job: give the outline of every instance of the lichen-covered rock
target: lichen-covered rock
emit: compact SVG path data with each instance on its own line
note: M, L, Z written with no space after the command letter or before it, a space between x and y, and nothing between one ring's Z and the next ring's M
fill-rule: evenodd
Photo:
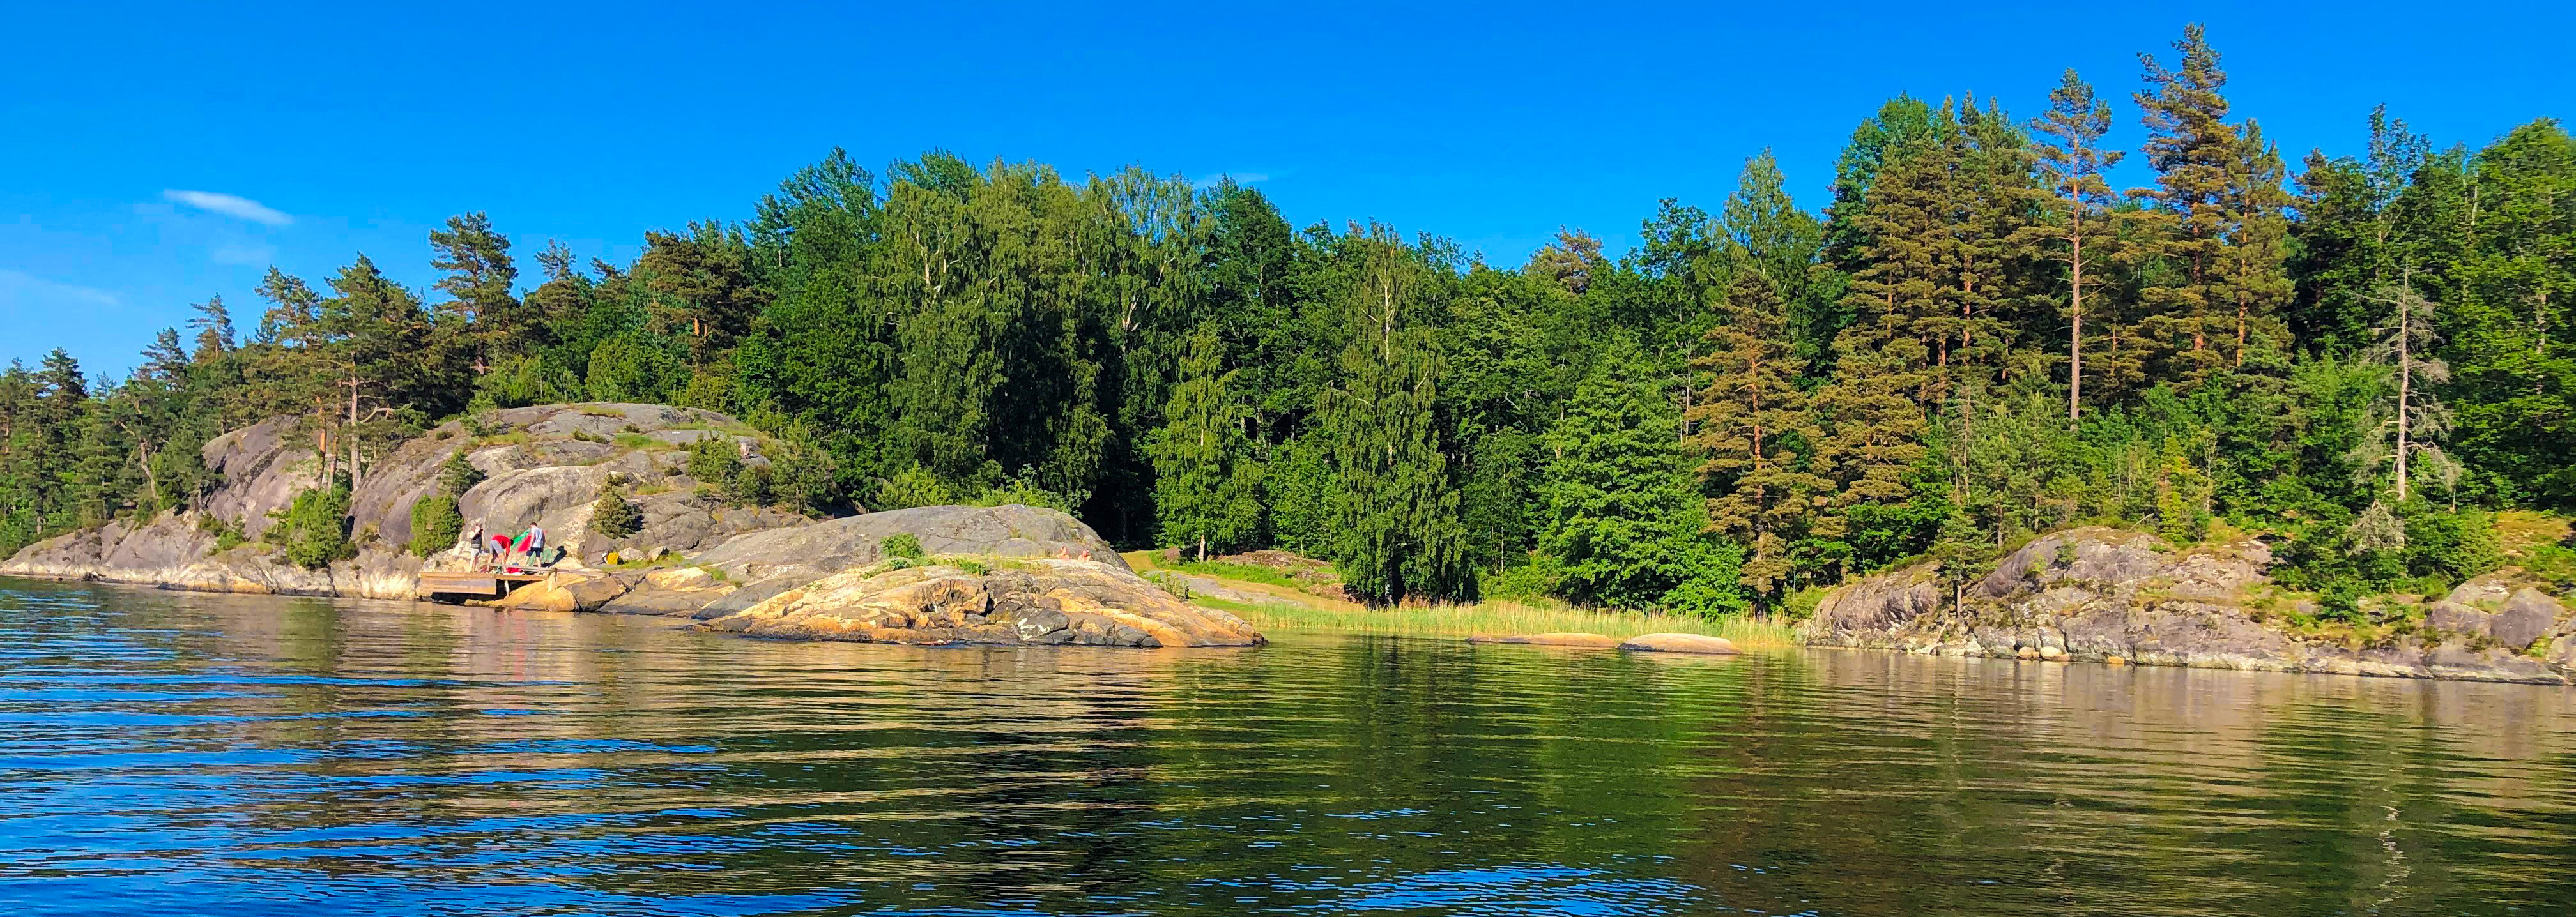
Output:
M1937 611L1943 605L1943 596L1933 578L1936 568L1928 563L1866 578L1834 591L1825 598L1806 625L1822 642L1867 641L1872 634L1904 629L1921 616Z
M1087 526L1061 512L1014 504L994 507L928 506L857 515L737 538L699 556L703 562L745 580L760 580L798 566L825 574L880 561L882 542L896 534L912 534L927 554L1092 560L1125 569L1124 558Z
M598 610L630 590L625 577L603 574L558 573L542 581L528 584L495 601L474 603L506 608L566 612Z
M139 526L118 521L29 545L0 566L0 574L59 579L152 585L194 591L403 599L412 597L421 563L416 557L379 551L361 551L357 558L311 569L287 563L275 548L254 543L216 552L216 536L195 524L195 517L164 514Z
M636 404L570 404L510 409L441 425L374 460L350 496L357 557L314 570L285 564L275 549L253 542L215 551L221 529L265 533L274 513L320 481L323 466L291 418L277 418L217 437L203 453L223 482L193 513L82 530L30 546L0 566L0 573L146 584L197 590L413 599L422 569L465 570L474 560L471 533L514 534L536 524L570 554L549 579L479 603L528 610L599 611L696 617L720 629L780 636L932 642L1071 643L1136 646L1243 645L1262 638L1231 614L1192 607L1135 575L1097 533L1063 512L1025 506L932 506L817 521L779 508L734 506L688 475L686 445L717 438L747 465L766 463L760 438L729 417L700 410ZM439 485L444 465L460 453L485 477L457 500L465 524L458 543L423 560L407 553L412 505ZM909 534L931 555L968 555L1020 565L988 576L949 566L921 568L949 572L898 589L850 570L879 563L886 539ZM624 486L643 517L640 531L614 540L589 530L594 505L610 486ZM613 550L628 558L683 554L692 565L645 572L592 570ZM854 599L846 608L879 610L847 618L828 606L831 597ZM938 610L929 616L895 614L903 608Z
M710 437L727 440L747 464L767 461L747 427L719 413L657 405L593 403L516 408L443 424L373 460L351 494L351 527L358 557L317 570L291 566L256 541L298 494L322 482L323 465L296 418L276 417L217 437L204 446L203 459L221 483L187 515L169 514L137 526L119 522L32 545L0 565L0 573L147 584L184 589L410 599L420 569L464 569L474 558L466 539L478 526L492 534L514 534L534 524L546 529L550 544L570 547L574 566L597 561L614 547L636 555L698 551L751 532L810 524L806 517L774 508L734 506L696 493L699 482L685 475L686 444ZM486 477L457 501L465 524L457 544L423 562L407 553L412 505L437 486L446 461L461 452ZM588 531L592 505L617 474L637 490L658 489L635 497L646 523L634 536L611 540ZM217 555L215 530L228 527L248 535L253 542Z
M1949 655L2039 659L2107 660L2179 666L2410 677L2565 683L2576 670L2576 626L2557 601L2532 589L2514 589L2502 574L2474 579L2428 607L2423 638L2401 634L2371 647L2309 639L2272 625L2284 601L2260 598L2270 551L2259 540L2176 552L2146 534L2086 527L2044 536L2007 555L1991 570L1955 591L1943 590L1938 566L1926 564L1858 579L1829 594L1799 634L1813 645L1882 648ZM2539 660L2521 653L2537 644Z
M2489 625L2493 615L2457 600L2447 599L2433 603L2427 610L2426 625L2430 629L2446 633L2479 637L2489 636Z
M1007 567L980 572L945 564L895 569L865 568L841 572L779 593L738 612L703 622L704 629L766 637L912 644L1075 645L1158 647L1258 645L1264 639L1241 619L1227 613L1185 604L1124 567L1100 560L1043 558L1010 562Z
M2565 610L2558 601L2533 589L2524 588L2515 591L2489 623L2488 633L2498 644L2511 651L2520 652L2534 643L2538 638L2552 630Z

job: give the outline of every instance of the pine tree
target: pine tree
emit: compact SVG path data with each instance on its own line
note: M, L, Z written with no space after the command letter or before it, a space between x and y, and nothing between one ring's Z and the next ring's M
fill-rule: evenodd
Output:
M2242 130L2226 122L2230 107L2222 92L2227 78L2200 25L2193 24L2173 46L2180 56L2173 69L2142 53L2149 89L2136 94L2149 133L2144 152L2158 174L2157 187L2132 193L2152 203L2153 240L2144 251L2168 262L2172 269L2138 291L2145 311L2137 330L2161 359L2165 377L2196 386L2218 371L2246 364L2250 350L2278 345L2272 328L2290 291L2282 271L2286 194L2280 186L2284 171L2277 149L2263 142L2258 128L2250 123Z
M197 329L196 346L192 359L198 363L209 363L232 352L235 347L235 329L222 297L215 294L205 303L192 306L198 315L188 321L189 327Z
M1813 457L1813 468L1835 481L1843 510L1862 504L1894 504L1912 497L1905 479L1922 456L1927 406L1940 403L1955 335L1973 330L1957 321L1964 301L1955 267L1954 179L1963 143L1946 111L1916 138L1884 153L1861 207L1835 216L1848 225L1852 246L1845 254L1849 272L1843 309L1856 318L1834 338L1834 372L1813 403L1829 426ZM1839 519L1826 521L1819 531L1828 535L1846 530Z
M445 230L432 230L428 238L435 253L429 265L449 274L432 286L453 298L438 305L438 316L454 335L462 339L471 353L470 362L476 375L487 372L498 358L528 351L536 342L527 338L535 323L512 290L518 271L509 254L510 240L492 229L486 213L474 212L449 218Z
M1192 336L1163 414L1165 422L1149 446L1156 476L1155 497L1163 541L1171 546L1196 547L1198 559L1205 560L1212 547L1221 552L1241 548L1257 534L1261 515L1258 490L1259 466L1251 460L1250 446L1243 429L1247 413L1234 394L1235 373L1224 369L1223 343L1216 325L1210 322Z
M1740 271L1721 307L1722 323L1707 333L1709 352L1693 363L1709 381L1692 412L1697 432L1689 445L1705 458L1697 472L1706 490L1720 495L1706 501L1711 529L1747 543L1752 553L1742 565L1742 582L1760 595L1775 596L1790 571L1787 544L1804 535L1813 517L1815 497L1830 490L1831 482L1805 469L1803 450L1812 450L1820 432L1797 380L1805 364L1794 355L1788 309L1765 270Z
M1836 482L1841 505L1892 504L1911 499L1912 489L1905 479L1924 457L1925 412L1913 396L1924 384L1924 349L1920 341L1879 328L1854 327L1837 338L1837 362L1833 381L1816 393L1815 406L1830 425L1814 456L1815 466Z
M2086 269L2100 260L2103 241L2099 228L2115 199L2103 175L2125 155L2120 151L2102 149L2101 141L2112 125L2109 105L2096 97L2092 88L2070 68L2050 95L2051 109L2033 122L2032 152L2049 180L2049 189L2064 222L2035 223L2024 232L2066 245L2063 252L2051 251L2049 255L2068 264L2068 421L2077 421L2081 410L2084 375L2084 337ZM2084 246L2089 239L2096 244L2095 261L2088 261Z

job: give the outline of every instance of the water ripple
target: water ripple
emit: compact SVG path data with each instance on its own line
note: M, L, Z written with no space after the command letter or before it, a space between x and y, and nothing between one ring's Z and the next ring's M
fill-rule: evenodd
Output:
M1832 651L1683 661L1378 638L1283 635L1270 647L1224 651L988 650L762 643L689 633L655 620L0 582L0 907L39 917L115 913L1052 915L1330 913L1573 915L2038 913L2567 913L2576 908L2576 721L2566 689L1942 659Z

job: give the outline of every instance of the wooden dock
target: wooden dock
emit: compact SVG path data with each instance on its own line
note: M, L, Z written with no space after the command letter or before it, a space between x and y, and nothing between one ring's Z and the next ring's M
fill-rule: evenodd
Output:
M490 571L424 571L419 574L417 593L423 597L438 601L457 602L470 600L500 598L528 583L547 580L551 573L527 573L507 574Z

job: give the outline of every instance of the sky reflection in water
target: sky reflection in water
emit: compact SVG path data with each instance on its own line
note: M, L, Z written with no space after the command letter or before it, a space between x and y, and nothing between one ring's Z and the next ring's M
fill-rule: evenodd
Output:
M2568 689L1903 657L1830 650L1710 660L1356 637L1283 635L1269 648L1218 651L984 650L769 643L675 631L668 621L0 581L0 906L19 916L159 912L538 914L1253 914L2576 913L2576 706Z

